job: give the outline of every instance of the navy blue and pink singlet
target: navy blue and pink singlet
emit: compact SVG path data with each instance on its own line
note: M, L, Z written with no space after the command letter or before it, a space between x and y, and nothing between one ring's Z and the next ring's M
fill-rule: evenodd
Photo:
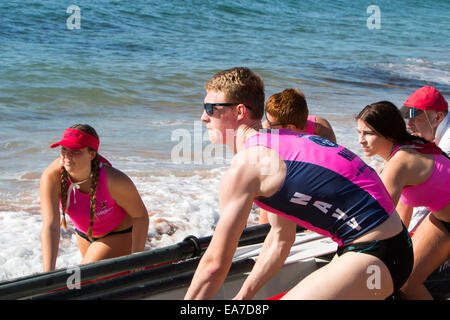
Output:
M319 136L299 133L284 129L280 129L277 135L269 131L255 135L248 139L244 148L263 145L278 152L279 156L284 160L287 168L286 178L278 192L269 198L258 198L255 202L258 206L271 212L279 214L295 222L301 226L326 236L330 237L340 245L350 242L385 221L394 211L393 203L389 194L376 172L351 151L333 142Z
M395 210L391 197L375 170L369 166L351 151L333 142L319 136L296 132L285 129L279 130L265 130L249 138L244 145L244 149L256 146L265 146L277 152L287 167L286 177L278 191L270 197L258 197L254 202L260 207L268 211L285 217L303 227L331 238L339 245L337 255L350 251L362 252L379 257L390 270L396 291L406 281L412 268L413 259L411 242L406 229L395 237L383 240L352 244L349 243L386 221Z

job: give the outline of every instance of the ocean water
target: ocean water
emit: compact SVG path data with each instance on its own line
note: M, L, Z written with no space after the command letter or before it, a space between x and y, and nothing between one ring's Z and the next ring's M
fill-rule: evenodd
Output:
M333 126L339 143L362 156L357 140L354 117L366 104L389 99L399 107L414 90L424 85L434 85L448 98L450 94L450 39L450 1L288 1L116 1L74 1L0 1L0 281L42 271L40 240L39 178L46 166L58 156L58 150L50 149L50 144L60 139L64 128L76 123L88 123L96 129L101 138L100 152L134 181L151 216L147 250L181 241L187 235L205 236L211 234L219 216L217 191L220 179L231 159L230 150L218 149L212 154L204 125L200 122L205 83L215 72L236 66L248 66L262 76L266 87L266 97L287 87L297 87L305 92L311 113L325 117ZM75 265L81 260L73 230L62 232L57 268ZM376 168L382 164L379 158L363 159ZM369 10L373 4L379 7L379 24L374 20L376 11ZM257 222L257 209L250 214L249 225ZM72 5L79 6L79 25L76 17L77 11L70 11Z

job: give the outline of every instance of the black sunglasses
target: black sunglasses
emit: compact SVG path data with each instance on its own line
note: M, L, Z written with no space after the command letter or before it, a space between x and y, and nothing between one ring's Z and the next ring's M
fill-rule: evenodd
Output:
M282 127L287 125L289 124L281 123L272 123L268 118L266 113L266 119L270 129L271 129L276 126L282 126Z
M221 106L231 107L232 106L238 105L240 103L204 103L204 109L209 116L213 115L214 109L214 107ZM251 110L251 107L244 105L246 108Z

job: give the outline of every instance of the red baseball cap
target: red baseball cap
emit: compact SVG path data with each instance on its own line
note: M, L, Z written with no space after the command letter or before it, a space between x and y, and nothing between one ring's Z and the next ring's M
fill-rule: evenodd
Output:
M89 147L97 151L99 146L99 139L87 133L77 129L71 128L67 128L64 132L62 139L60 141L53 144L49 147L54 148L60 145L73 150L77 150L82 149L86 147Z
M423 110L433 110L440 111L444 112L448 110L448 103L440 92L435 88L431 86L424 86L413 93L406 101L400 111L405 118L409 118L411 108Z

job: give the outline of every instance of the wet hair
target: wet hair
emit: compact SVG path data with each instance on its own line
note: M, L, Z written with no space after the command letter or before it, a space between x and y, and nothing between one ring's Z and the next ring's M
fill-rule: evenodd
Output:
M303 93L297 89L289 88L270 96L266 104L266 113L267 113L276 118L276 122L285 126L288 124L294 124L299 129L306 127L307 118L309 113L306 99Z
M225 70L217 73L206 83L205 88L208 91L220 91L225 94L226 98L230 100L225 102L233 103L235 102L244 104L251 107L250 113L252 119L261 120L264 114L264 104L265 100L264 85L262 78L247 67L236 67L231 69Z
M90 224L87 235L90 238L92 238L92 228L94 221L96 205L96 193L100 168L100 161L97 153L95 157L91 162L91 175L92 177L90 189ZM67 184L68 177L68 173L62 164L61 169L61 195L62 217L61 223L65 229L67 229L67 225L65 217L67 196L68 185ZM97 138L99 138L94 128L86 124L76 124L70 127L87 133ZM96 151L92 148L88 147L89 150Z
M411 134L407 131L406 124L398 108L392 103L388 101L381 101L366 106L355 118L357 120L362 120L372 127L375 131L387 139L397 144L406 144L416 142L428 143L429 141L423 138Z

